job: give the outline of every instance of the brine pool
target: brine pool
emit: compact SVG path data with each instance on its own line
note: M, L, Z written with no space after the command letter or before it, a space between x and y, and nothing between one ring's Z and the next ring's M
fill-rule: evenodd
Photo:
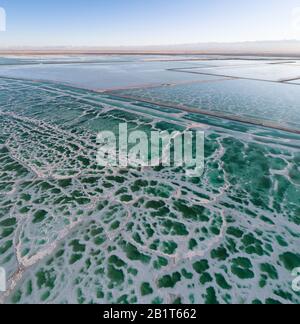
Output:
M252 75L257 67L263 65L269 76L278 75L289 63L291 58L277 59L190 57L134 56L52 57L5 57L0 60L0 266L7 271L7 291L0 294L0 303L294 303L300 303L300 294L292 289L292 271L300 266L300 154L299 115L300 99L298 85L280 81L260 80ZM186 178L184 169L167 167L162 168L118 169L101 168L97 165L95 155L97 150L96 135L101 130L117 130L120 123L125 122L133 129L174 131L192 128L205 130L205 172L200 178ZM236 72L223 76L199 74L200 69L230 69ZM208 115L204 111L224 113L224 117ZM182 69L197 68L197 73L184 73ZM231 120L227 115L243 119L239 121ZM245 80L247 65L250 71Z

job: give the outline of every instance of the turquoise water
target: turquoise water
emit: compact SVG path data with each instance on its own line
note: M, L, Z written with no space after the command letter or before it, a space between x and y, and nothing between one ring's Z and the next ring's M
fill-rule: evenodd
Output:
M108 93L103 94L51 82L46 82L0 78L0 266L5 268L9 279L7 292L0 295L0 302L7 303L279 303L300 303L300 295L292 290L292 270L300 265L300 154L300 135L264 127L260 127L159 105L119 98ZM102 130L114 130L126 120L131 128L147 131L185 129L191 127L205 131L205 172L200 178L187 178L183 169L177 168L112 169L98 167L95 156L97 150L96 133ZM269 84L262 89L252 82L228 80L184 86L156 88L150 94L158 96L160 101L209 100L202 86L212 89L211 100L221 107L221 98L240 114L247 109L247 101L261 118L269 115L268 106L263 110L256 107L268 93L281 102L283 94L277 88L272 90ZM286 96L287 108L278 121L299 126L292 103L300 102L295 92L294 96ZM227 94L239 89L240 107ZM144 89L133 93L148 96L150 89Z
M221 81L202 83L195 83L191 84L140 89L130 89L113 92L114 95L127 96L137 99L179 106L188 107L211 112L221 112L233 116L256 119L256 120L273 122L279 125L287 125L300 130L300 118L299 111L300 93L298 85L287 84L246 80L223 80Z

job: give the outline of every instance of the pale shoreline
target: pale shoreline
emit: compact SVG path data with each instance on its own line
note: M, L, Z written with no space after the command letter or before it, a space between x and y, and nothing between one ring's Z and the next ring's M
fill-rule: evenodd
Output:
M222 52L200 51L146 51L138 50L134 51L120 50L112 50L114 51L106 50L0 50L0 55L12 55L16 56L37 55L78 55L131 55L158 55L175 56L188 55L211 56L226 56L230 57L235 56L245 57L249 56L256 57L278 57L287 58L285 57L294 58L300 58L300 51L296 53L286 52L287 53L277 52L240 52L236 51L230 52Z

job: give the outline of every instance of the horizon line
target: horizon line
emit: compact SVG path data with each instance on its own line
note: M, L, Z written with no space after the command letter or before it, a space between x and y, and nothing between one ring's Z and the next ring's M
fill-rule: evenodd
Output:
M20 46L0 46L0 54L4 55L25 54L37 54L41 55L54 54L126 54L141 54L145 55L147 54L184 55L235 55L268 56L272 55L277 56L287 56L300 57L300 40L291 39L285 40L248 41L240 42L206 42L166 45L149 45L141 46L137 45L125 46L126 45L115 46L61 45L37 46L36 45Z

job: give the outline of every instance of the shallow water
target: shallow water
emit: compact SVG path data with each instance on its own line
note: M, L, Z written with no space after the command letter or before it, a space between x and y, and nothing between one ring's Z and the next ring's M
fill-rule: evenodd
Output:
M226 113L231 116L235 116L255 119L259 121L268 121L273 122L279 125L288 125L295 129L300 129L300 118L299 111L300 93L298 85L287 84L255 81L249 80L218 80L214 82L198 83L172 86L156 87L139 89L131 89L112 92L113 95L127 96L131 98L165 104L193 108L206 111Z
M139 61L135 57L136 61L118 62L87 63L89 62L72 64L73 63L63 64L41 64L4 66L0 68L0 76L16 78L21 78L37 80L48 80L94 90L104 90L135 87L159 85L167 83L174 83L191 82L205 80L213 80L219 78L212 76L205 76L189 74L183 74L179 72L168 71L168 69L178 67L192 67L200 64L196 62L147 62Z
M194 73L214 75L218 75L246 79L260 80L267 81L275 81L280 82L298 78L300 77L300 65L291 63L277 62L267 63L257 62L250 64L244 64L236 61L235 64L228 64L224 65L223 62L220 66L206 68L202 67L182 70L183 73Z
M289 133L165 107L74 88L49 82L37 82L0 78L0 265L6 269L10 279L8 293L0 295L0 301L8 303L265 303L300 303L300 295L292 290L292 269L300 266L300 176L299 161L300 136ZM184 170L176 168L108 169L98 167L95 160L96 144L96 132L117 129L119 122L128 121L130 127L147 131L185 129L193 123L194 127L206 131L206 165L204 175L199 178L186 178ZM184 99L186 94L182 90L177 98ZM260 93L257 86L250 90Z

